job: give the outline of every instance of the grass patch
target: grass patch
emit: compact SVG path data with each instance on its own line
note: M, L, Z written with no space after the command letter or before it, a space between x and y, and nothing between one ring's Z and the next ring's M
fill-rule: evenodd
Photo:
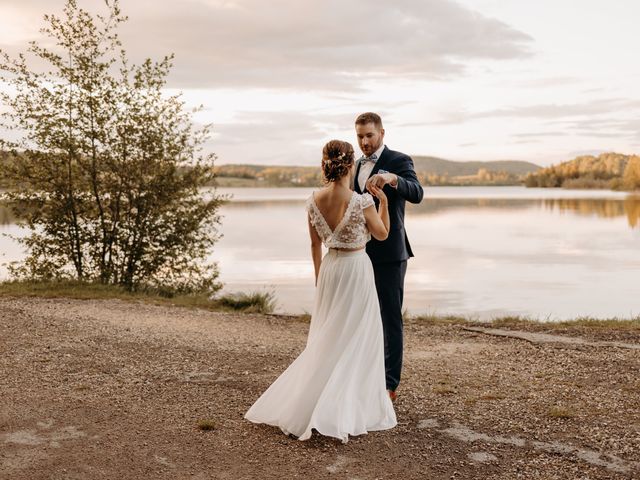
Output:
M453 387L446 385L439 385L432 388L433 392L436 393L444 395L453 394L457 393L457 392Z
M523 328L527 327L542 328L546 330L558 330L576 328L601 329L610 330L610 329L621 330L640 331L640 317L628 319L614 318L609 318L601 319L590 317L579 317L574 319L558 321L546 320L540 320L523 317L501 317L493 320L489 324L493 327L502 328Z
M431 388L434 393L445 395L453 394L457 394L457 391L451 383L451 379L449 377L445 377L437 380L437 384Z
M417 316L405 316L405 321L434 326L451 325L479 326L493 328L527 329L540 330L562 330L574 328L580 328L610 330L640 331L640 317L628 319L614 318L599 319L590 317L579 317L575 319L559 321L554 321L550 319L536 319L527 317L515 316L498 317L487 321L481 321L476 318L453 315L442 315L428 314Z
M150 291L129 292L121 286L71 280L41 281L21 281L0 281L0 296L55 298L68 298L86 300L93 299L104 300L115 299L127 301L138 301L158 305L172 305L193 308L200 308L215 311L236 311L258 313L272 313L275 305L275 295L271 292L261 292L233 294L229 294L218 297L213 297L207 293L193 294L170 294L166 292Z
M145 297L150 295L133 292L129 292L118 286L68 280L44 281L21 281L8 281L0 282L0 295L5 296L34 297L57 298L65 297L79 299L110 299L114 298L129 299L137 297Z
M532 325L536 325L544 323L544 322L538 320L534 320L529 318L516 316L508 316L496 318L486 323L489 323L491 327L499 328L516 327L524 327Z
M507 398L503 395L501 394L497 394L487 393L478 397L479 400L492 401L501 400Z
M240 293L230 294L220 297L218 300L221 306L226 307L232 310L241 311L249 313L272 313L275 308L275 295L271 292L254 292L250 293Z
M476 317L459 315L445 315L427 314L416 316L404 316L405 320L409 320L428 325L456 325L479 326L495 328L510 327L522 327L532 325L553 325L556 323L542 320L537 320L525 317L513 316L498 317L490 320L480 320Z
M596 319L594 318L586 317L567 321L555 322L553 325L559 328L568 327L584 327L594 329L609 329L614 328L620 330L640 331L640 316L632 319L621 319L617 318L605 319Z
M448 315L442 315L444 316L428 314L426 315L412 316L404 315L405 320L414 322L425 325L469 325L475 321L462 316Z
M215 423L213 420L203 419L204 420L199 420L197 423L198 428L201 430L206 431L210 431L215 429L216 428Z
M565 419L570 419L576 417L576 412L568 407L560 406L552 406L548 411L548 416L552 418Z
M539 320L531 318L521 317L501 317L490 320L489 325L496 328L512 328L543 327L547 330L560 330L570 328L578 328L601 329L608 330L613 328L617 330L623 330L640 331L640 317L632 318L605 318L579 317L569 320Z
M498 393L485 393L480 395L471 397L465 400L465 403L471 406L475 405L479 402L492 401L497 401L502 400L506 398L506 396Z

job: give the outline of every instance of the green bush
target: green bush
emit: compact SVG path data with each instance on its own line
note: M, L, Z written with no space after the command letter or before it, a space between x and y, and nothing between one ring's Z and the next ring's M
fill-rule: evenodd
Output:
M67 0L62 17L45 15L45 42L30 42L26 55L13 58L0 50L0 81L9 87L1 92L3 126L20 132L19 139L0 142L2 154L2 184L8 187L2 198L30 233L19 240L29 253L24 261L10 267L14 278L33 280L69 279L118 285L130 291L150 288L184 293L211 292L219 289L217 265L207 260L218 237L219 207L224 200L214 192L203 199L201 188L212 183L214 155L201 153L211 126L197 127L181 96L166 94L165 83L172 66L172 55L155 62L148 59L137 66L129 63L116 31L126 17L121 13L118 0L107 2L107 15L94 15L80 8L75 0ZM52 51L56 44L65 51Z
M251 313L272 313L275 308L275 296L273 292L253 292L249 293L236 293L224 295L217 299L218 303L222 306L235 310Z

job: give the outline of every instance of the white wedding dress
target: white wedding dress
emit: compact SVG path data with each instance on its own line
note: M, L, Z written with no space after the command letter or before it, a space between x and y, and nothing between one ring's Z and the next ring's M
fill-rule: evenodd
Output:
M373 431L393 428L397 423L393 405L386 390L382 323L371 261L364 249L353 251L342 251L337 249L363 247L370 238L362 210L375 202L368 193L361 195L354 192L343 218L333 232L315 204L313 193L307 202L307 210L312 224L329 250L321 262L312 317L306 347L287 369L270 386L245 414L245 418L252 422L277 426L286 434L293 434L300 440L310 439L313 429L324 435L337 438L346 443L350 435L358 435Z

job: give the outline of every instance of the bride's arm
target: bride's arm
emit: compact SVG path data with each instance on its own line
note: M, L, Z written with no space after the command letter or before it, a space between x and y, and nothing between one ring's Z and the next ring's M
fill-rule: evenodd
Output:
M322 258L322 242L315 228L312 224L310 218L308 218L308 222L309 232L311 243L311 254L314 265L315 277L315 284L317 284L318 275Z
M363 210L367 226L372 236L377 240L381 241L385 240L388 236L390 225L388 209L388 201L386 196L382 190L374 185L371 186L371 191L379 200L379 207L377 212L375 206L371 205Z

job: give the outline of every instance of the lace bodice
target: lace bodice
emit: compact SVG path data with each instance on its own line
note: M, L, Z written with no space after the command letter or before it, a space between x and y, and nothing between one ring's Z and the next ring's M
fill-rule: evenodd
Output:
M369 193L359 194L354 191L343 217L333 232L318 208L313 194L308 198L306 206L311 223L315 228L322 241L327 248L355 249L364 247L371 237L367 227L363 210L375 203L372 197Z

